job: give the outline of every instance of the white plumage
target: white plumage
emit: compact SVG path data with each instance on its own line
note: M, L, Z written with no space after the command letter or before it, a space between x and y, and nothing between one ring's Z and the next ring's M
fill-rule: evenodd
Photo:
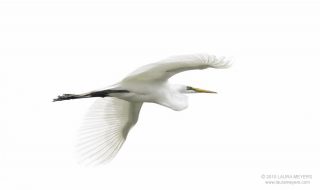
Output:
M151 81L165 81L174 75L181 72L189 70L204 69L211 67L214 68L226 68L230 66L228 61L224 61L224 58L219 59L212 55L199 54L197 55L183 55L171 57L168 58L155 63L146 65L139 68L129 75L122 81L134 81L138 80Z
M130 129L136 124L142 104L146 102L154 103L162 105L177 111L187 108L188 104L188 100L185 94L192 93L215 93L215 92L192 87L184 85L170 84L168 81L169 78L178 73L189 70L212 68L226 68L230 66L229 61L225 61L223 58L219 59L212 55L201 54L197 55L186 55L173 57L151 64L143 66L134 71L118 83L104 90L94 91L78 95L74 94L66 94L58 97L55 101L83 98L100 97L93 105L90 109L84 125L80 131L78 148L81 161L88 163L103 163L113 158L118 152L125 140Z
M131 127L135 125L138 119L139 113L142 103L136 102L131 102L123 100L116 98L102 98L95 101L91 107L87 115L83 125L80 129L78 138L77 151L79 158L79 162L84 162L88 164L92 163L99 164L112 159L116 155L118 151L121 147L124 142Z

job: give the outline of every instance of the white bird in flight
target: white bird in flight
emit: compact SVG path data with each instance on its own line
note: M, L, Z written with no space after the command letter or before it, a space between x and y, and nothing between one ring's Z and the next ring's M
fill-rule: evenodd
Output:
M129 131L137 123L140 110L144 102L156 103L176 111L180 111L188 107L188 97L184 94L195 93L216 93L216 92L184 85L172 84L167 80L174 75L183 71L200 69L213 68L220 69L230 67L229 61L225 61L224 58L219 59L212 55L202 54L197 55L186 55L171 57L155 63L146 65L139 68L119 82L105 89L81 94L65 94L56 98L52 101L59 101L84 98L101 97L94 102L89 111L83 127L80 130L78 141L78 150L80 157L80 161L98 164L111 160L117 153L125 141Z

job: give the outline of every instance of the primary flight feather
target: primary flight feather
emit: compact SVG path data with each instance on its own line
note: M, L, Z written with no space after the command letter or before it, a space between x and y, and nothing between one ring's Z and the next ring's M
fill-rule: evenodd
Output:
M167 58L161 61L143 66L134 71L118 83L106 89L102 90L94 91L82 94L65 94L53 100L60 101L74 99L99 97L90 109L84 124L80 131L78 149L81 161L88 163L100 164L110 160L115 156L123 144L127 136L129 131L137 122L140 110L144 102L156 103L172 109L178 111L185 109L188 105L188 100L185 94L192 93L216 93L213 91L205 90L184 85L172 84L167 80L174 75L183 71L200 69L213 68L220 69L230 67L229 61L225 61L224 58L217 58L213 55L201 54L196 55L185 55Z

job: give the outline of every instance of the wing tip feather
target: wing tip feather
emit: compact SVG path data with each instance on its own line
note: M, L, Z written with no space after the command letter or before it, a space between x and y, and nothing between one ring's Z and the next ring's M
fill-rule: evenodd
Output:
M224 69L228 68L232 66L232 61L229 59L227 59L224 57L217 58L215 55L211 55L207 54L207 58L208 62L207 63L213 68L220 69Z

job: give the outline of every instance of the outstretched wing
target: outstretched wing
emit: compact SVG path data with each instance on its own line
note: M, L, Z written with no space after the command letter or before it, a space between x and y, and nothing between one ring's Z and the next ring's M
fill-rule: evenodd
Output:
M226 68L230 66L229 61L225 61L223 57L219 59L213 55L203 54L199 54L195 55L185 55L170 57L164 60L151 64L149 64L139 68L124 79L123 82L133 80L143 81L145 80L149 81L152 80L156 80L163 81L168 79L174 75L181 72L189 70L204 69L212 67L213 68Z
M115 98L108 97L99 99L94 103L90 109L83 126L82 127L79 132L79 135L77 147L78 151L77 151L80 161L81 162L87 164L100 164L110 160L115 156L121 147L124 142L131 127L133 127L137 122L142 103L134 103L119 99Z

